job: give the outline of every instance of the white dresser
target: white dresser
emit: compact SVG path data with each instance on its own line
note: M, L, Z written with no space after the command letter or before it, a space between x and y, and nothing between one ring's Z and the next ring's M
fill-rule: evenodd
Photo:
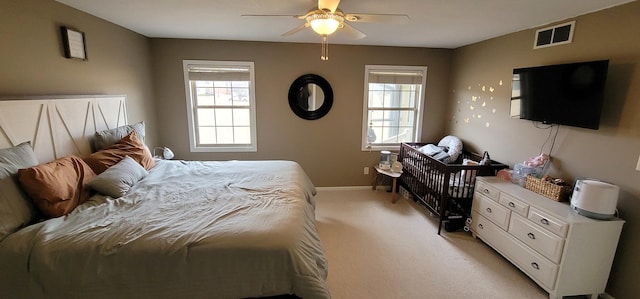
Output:
M474 236L479 238L492 247L515 265L549 293L549 298L560 298L573 295L590 295L595 299L600 293L604 293L613 260L624 221L618 218L606 221L596 220L579 215L571 209L568 203L557 202L512 183L496 177L478 177L473 201L471 230Z

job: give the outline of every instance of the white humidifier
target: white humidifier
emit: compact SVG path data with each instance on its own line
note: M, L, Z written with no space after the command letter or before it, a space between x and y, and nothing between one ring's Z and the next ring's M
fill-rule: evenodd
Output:
M391 158L391 152L389 151L383 150L382 152L381 150L379 166L378 167L383 170L390 170L391 168L392 163Z
M577 179L571 199L571 207L580 214L587 217L597 219L609 219L615 217L617 204L619 193L619 187L615 185L608 183L592 179Z

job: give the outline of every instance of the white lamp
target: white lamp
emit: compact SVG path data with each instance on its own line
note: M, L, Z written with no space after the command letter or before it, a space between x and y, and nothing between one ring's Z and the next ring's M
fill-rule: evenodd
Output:
M305 18L315 32L321 35L329 35L335 32L340 26L344 18L340 16L334 14L328 13L322 14L313 14Z
M154 156L155 158L168 160L173 158L174 157L174 153L167 147L157 147L155 148L154 149ZM160 154L158 154L158 149L160 152Z

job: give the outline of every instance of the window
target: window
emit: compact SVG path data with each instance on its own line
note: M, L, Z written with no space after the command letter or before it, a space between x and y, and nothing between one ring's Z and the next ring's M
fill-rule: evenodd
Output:
M423 103L426 84L426 67L410 66L388 66L366 65L365 70L365 82L362 141L362 150L397 150L401 142L417 142L420 137Z
M254 85L254 62L201 61L184 60L183 65L188 113L190 148L192 152L240 152L257 151L256 136L255 98Z

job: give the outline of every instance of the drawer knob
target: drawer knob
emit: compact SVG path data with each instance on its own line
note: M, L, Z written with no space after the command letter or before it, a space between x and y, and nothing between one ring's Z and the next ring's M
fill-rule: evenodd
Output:
M485 188L483 191L485 194L489 194L491 192L489 190Z
M549 225L549 221L548 220L543 218L543 219L540 220L541 223L545 225Z
M509 207L514 208L515 206L516 205L512 202L509 202L508 205Z
M531 239L535 239L535 235L534 234L530 232L530 233L527 234L527 236Z
M483 229L483 225L482 224L478 224L478 227L479 229Z
M531 265L534 269L538 270L540 269L538 264L536 262L532 262Z
M486 210L488 213L492 213L492 209L490 208L486 208Z

